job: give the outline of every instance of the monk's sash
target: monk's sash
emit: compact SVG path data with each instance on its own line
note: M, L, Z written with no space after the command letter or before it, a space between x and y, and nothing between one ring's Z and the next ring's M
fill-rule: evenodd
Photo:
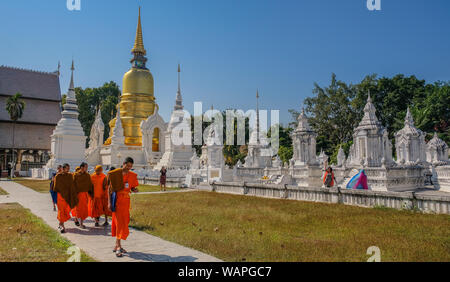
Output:
M78 199L77 194L75 191L73 177L74 176L70 173L66 173L62 172L64 173L60 173L55 176L54 191L60 194L61 196L71 208L74 208L78 203Z
M122 168L119 168L112 171L108 172L108 180L111 185L111 192L118 192L124 189L123 172Z
M75 173L73 178L74 180L74 184L76 193L84 192L88 192L89 194L93 195L93 185L91 179L91 175L86 172L79 172Z

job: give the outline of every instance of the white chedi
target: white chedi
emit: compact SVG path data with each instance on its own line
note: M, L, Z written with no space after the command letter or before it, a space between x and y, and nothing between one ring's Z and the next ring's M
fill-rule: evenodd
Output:
M180 83L180 67L178 64L178 87L174 109L171 115L171 117L164 136L165 150L161 159L155 167L155 169L159 169L163 167L170 168L178 168L189 167L193 153L191 141L191 122L190 115L186 112L184 110L182 99Z
M75 92L73 75L74 73L74 64L72 60L70 87L67 94L66 101L63 107L62 116L51 136L51 158L45 168L52 169L56 169L57 166L67 163L73 168L77 167L81 162L85 161L85 149L86 137L80 122L78 119L79 114Z
M364 115L357 128L355 128L353 136L353 143L350 148L349 157L347 164L348 166L359 167L363 166L366 167L373 167L390 166L393 164L392 159L392 144L388 138L387 130L383 127L381 123L377 118L376 111L369 92L367 103L364 108Z
M105 126L102 120L101 111L102 110L98 109L94 122L91 128L89 140L89 146L85 153L87 162L91 166L98 165L101 161L100 152L103 144L104 134L104 130Z
M257 90L256 97L257 101L256 114L256 124L253 129L250 135L247 152L248 151L246 158L245 157L244 167L249 168L264 168L272 166L272 157L274 153L271 147L267 138L267 133L263 130L261 130L260 123L260 117L258 101L259 97L259 93Z

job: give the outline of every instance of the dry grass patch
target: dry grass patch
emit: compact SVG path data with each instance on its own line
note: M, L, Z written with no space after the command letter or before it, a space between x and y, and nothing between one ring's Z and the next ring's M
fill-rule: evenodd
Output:
M0 262L65 262L70 257L66 253L67 249L72 245L69 241L64 238L56 231L52 229L41 220L26 209L17 204L0 204ZM81 261L95 261L83 252L81 253Z
M49 193L50 187L50 180L39 180L29 179L19 178L15 178L14 181L15 182L22 185L32 189L38 192L43 193Z
M351 206L262 198L206 192L179 193L146 195L132 198L132 225L151 234L207 253L227 261L366 261L369 256L365 254L369 246L378 246L381 250L381 261L450 261L450 215L433 215L387 209L370 209Z
M9 194L0 187L0 195L7 195Z

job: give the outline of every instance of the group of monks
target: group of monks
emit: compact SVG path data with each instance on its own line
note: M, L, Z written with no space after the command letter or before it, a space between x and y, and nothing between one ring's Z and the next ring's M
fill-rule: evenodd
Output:
M100 227L99 221L101 216L105 216L104 226L108 226L108 216L112 216L111 231L111 235L116 238L116 245L113 250L117 257L122 257L126 250L121 247L121 240L126 240L129 234L129 230L128 226L130 219L130 192L138 192L138 185L137 174L131 171L134 161L129 157L124 160L122 168L117 169L111 168L107 175L104 174L102 166L96 166L93 174L88 174L88 165L84 163L77 167L74 173L71 173L69 164L65 164L59 168L52 182L53 184L51 188L57 195L57 200L56 202L58 210L57 217L59 224L58 228L62 234L66 232L64 224L73 217L76 226L85 229L84 220L88 217L95 219L95 227Z

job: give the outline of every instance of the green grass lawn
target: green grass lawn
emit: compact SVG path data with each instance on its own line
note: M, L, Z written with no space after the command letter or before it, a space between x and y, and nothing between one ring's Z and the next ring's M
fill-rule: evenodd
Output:
M26 209L17 204L0 204L0 262L66 262L70 255L66 254L67 249L72 245L69 241L64 238L56 231L52 229L41 220ZM81 261L95 261L88 256L83 252L81 252Z
M159 192L160 190L160 186L152 185L140 185L138 186L139 192ZM167 186L166 191L171 191L180 190L180 188L174 188L168 187Z
M38 180L30 179L18 178L14 178L14 182L15 182L22 185L32 189L38 192L45 193L49 193L50 185L50 180Z
M306 202L204 192L158 194L137 196L132 198L131 226L157 236L210 254L226 261L347 261L364 262L370 257L365 253L370 246L378 246L381 251L381 261L450 261L450 216L425 214L389 209L374 209L332 204Z

